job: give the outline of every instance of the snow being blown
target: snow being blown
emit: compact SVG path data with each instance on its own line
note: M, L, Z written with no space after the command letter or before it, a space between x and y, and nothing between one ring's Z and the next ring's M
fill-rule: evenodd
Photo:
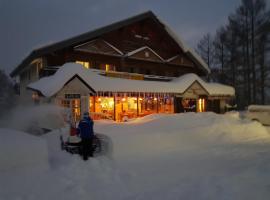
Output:
M44 104L42 105L35 105L19 106L21 105L15 107L4 115L0 120L0 127L5 128L10 128L15 129L20 131L24 131L36 135L40 135L47 131L63 127L65 124L65 119L67 118L68 112L67 110L59 106L54 105L50 104Z
M270 194L269 188L270 184L270 139L269 134L265 127L258 123L240 119L238 113L231 113L224 115L219 115L212 113L184 113L186 114L160 115L152 115L125 123L118 123L107 121L95 121L95 131L106 135L112 139L113 143L112 157L102 156L91 159L85 163L79 156L69 154L60 150L58 136L65 133L66 129L57 130L49 134L42 136L43 141L47 141L48 149L48 162L49 168L32 171L29 173L24 169L14 175L12 170L4 175L0 170L1 178L8 175L9 181L0 180L0 199L63 199L68 200L81 199L180 199L253 199L268 199ZM39 152L37 146L34 152Z

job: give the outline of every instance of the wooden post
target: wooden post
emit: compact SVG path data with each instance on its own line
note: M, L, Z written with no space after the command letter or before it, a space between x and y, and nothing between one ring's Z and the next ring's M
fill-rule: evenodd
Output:
M93 96L93 102L94 100L93 106L94 104L94 109L93 110L95 114L96 108L96 96Z
M158 110L159 104L159 99L160 98L156 97L157 99L156 103L157 109L157 113L159 113L159 108Z
M114 121L116 121L116 99L114 94Z

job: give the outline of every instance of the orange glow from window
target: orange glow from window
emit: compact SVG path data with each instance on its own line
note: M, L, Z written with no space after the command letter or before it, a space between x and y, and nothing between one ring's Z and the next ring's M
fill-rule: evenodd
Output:
M76 63L83 65L85 68L89 69L89 62L80 61L76 61Z
M205 99L201 99L201 97L198 101L198 112L204 112L205 110Z
M105 65L105 70L108 71L110 71L110 65L108 64Z

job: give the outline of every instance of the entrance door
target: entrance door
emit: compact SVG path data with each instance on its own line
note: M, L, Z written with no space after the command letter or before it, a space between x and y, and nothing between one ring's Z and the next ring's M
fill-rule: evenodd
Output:
M70 115L70 119L72 123L77 122L80 120L81 116L81 101L80 94L65 94L65 97L62 99L60 99L60 105L69 109Z
M80 99L71 99L70 101L70 105L72 116L75 122L76 122L80 121L81 115L81 104Z

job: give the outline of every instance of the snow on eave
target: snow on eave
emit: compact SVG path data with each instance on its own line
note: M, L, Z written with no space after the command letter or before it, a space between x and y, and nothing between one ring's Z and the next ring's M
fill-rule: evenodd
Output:
M189 48L187 52L188 53L190 53L199 63L200 64L201 64L203 68L204 66L204 68L209 74L211 71L208 66L205 62L196 52L197 51L192 50L194 49Z
M270 112L270 105L249 105L248 107L248 111L259 112Z
M132 51L127 53L126 56L129 57L137 53L146 49L147 49L157 56L157 57L163 61L164 61L164 59L152 49L151 48L147 46L142 46L144 47L141 47Z
M210 96L235 96L235 89L233 87L226 85L218 83L206 83L207 85Z
M186 88L190 87L193 83L197 81L209 94L211 96L235 96L235 91L233 87L225 85L218 83L210 83L206 82L202 79L196 74L191 73L187 73L189 74L186 74L174 79L172 82L177 82L182 85L185 85Z
M172 57L166 60L166 62L170 62L177 58L178 56L179 58L179 54L177 55Z
M170 36L175 40L180 47L185 53L189 53L193 56L195 60L197 60L200 65L208 72L206 73L210 73L210 70L208 66L197 53L186 45L183 41L169 26L162 20L158 18L159 21L163 24L165 29Z
M162 93L166 93L183 94L185 90L193 84L197 80L210 95L234 96L234 89L231 87L218 84L207 83L203 80L196 74L187 74L177 78L169 82L157 81L133 80L130 79L116 78L104 76L101 75L93 69L88 69L84 68L81 64L71 63L67 63L60 67L59 69L55 74L48 77L44 77L37 81L28 85L28 88L30 88L41 93L46 97L50 97L58 93L70 79L76 75L83 81L93 89L93 91L98 91L102 92L106 91L115 92L133 92Z
M121 55L124 55L124 53L114 46L108 42L103 39L96 39L89 41L79 45L75 46L74 49L78 49L81 50L79 51L84 50L79 47L95 42L94 41L100 40L104 42L106 44L112 48Z

